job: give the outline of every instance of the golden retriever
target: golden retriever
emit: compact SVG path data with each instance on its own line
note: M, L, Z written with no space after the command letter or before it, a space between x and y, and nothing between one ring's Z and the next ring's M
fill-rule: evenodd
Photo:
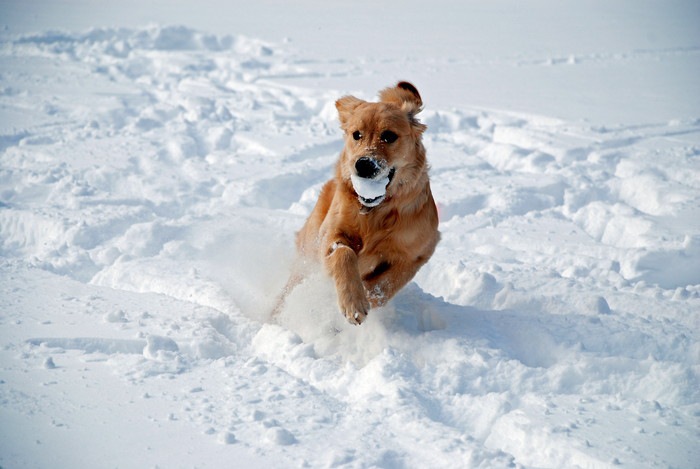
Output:
M379 102L368 102L349 95L335 101L345 142L335 169L335 175L323 186L314 209L297 235L296 245L303 262L312 261L322 263L335 284L339 309L351 323L361 324L371 308L382 306L407 284L432 255L439 240L437 209L430 188L425 149L421 141L426 126L415 119L423 104L418 90L409 82L399 82L396 86L382 90L379 95ZM275 309L278 313L286 295L304 278L298 268L290 279Z

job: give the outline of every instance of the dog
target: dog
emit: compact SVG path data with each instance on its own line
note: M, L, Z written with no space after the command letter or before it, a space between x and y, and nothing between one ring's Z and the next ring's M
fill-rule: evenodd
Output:
M339 309L350 323L359 325L365 320L370 309L383 306L414 277L417 272L431 257L439 241L438 214L429 183L428 166L422 136L427 127L415 118L424 106L420 94L413 84L403 81L379 92L379 102L368 102L352 96L344 96L335 102L344 136L344 145L336 165L334 177L324 184L314 209L296 236L296 246L303 263L321 263L335 284ZM299 269L292 275L275 309L278 313L286 296L304 278Z

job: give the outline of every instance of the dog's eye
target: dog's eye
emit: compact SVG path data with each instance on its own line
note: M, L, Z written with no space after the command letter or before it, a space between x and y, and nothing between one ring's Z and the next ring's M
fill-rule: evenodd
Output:
M362 137L362 133L359 131L354 131L352 135L353 135L354 140L360 140Z
M380 140L385 143L390 144L394 142L398 139L398 135L390 130L387 130L382 132L380 136Z

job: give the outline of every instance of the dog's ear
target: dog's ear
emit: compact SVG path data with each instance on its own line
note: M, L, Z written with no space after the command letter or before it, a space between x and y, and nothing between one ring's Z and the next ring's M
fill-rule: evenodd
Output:
M353 96L344 96L336 101L335 104L338 111L340 123L344 129L346 123L352 114L359 105L366 102L362 100Z
M386 88L379 93L380 101L395 104L400 107L406 106L410 108L414 108L416 115L421 109L423 104L419 93L415 86L408 82L402 81L392 88Z
M425 125L420 123L415 117L422 109L423 103L420 95L416 87L409 82L401 81L395 87L382 90L379 95L381 102L390 103L397 106L407 113L412 125L421 133L426 129Z

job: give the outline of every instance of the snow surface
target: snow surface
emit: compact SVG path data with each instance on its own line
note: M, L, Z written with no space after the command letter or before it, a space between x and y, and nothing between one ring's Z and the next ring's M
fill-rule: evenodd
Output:
M286 6L271 2L111 2L67 1L1 2L0 53L0 467L44 467L698 467L700 453L700 123L698 3L693 1L549 2L468 2L456 8L447 2L351 3L323 8L305 0ZM317 272L291 293L276 325L266 319L293 263L293 237L310 211L343 143L333 101L348 92L367 99L399 79L411 80L422 93L433 192L440 209L442 239L432 259L388 306L372 312L362 327L349 326L336 309L332 284Z

